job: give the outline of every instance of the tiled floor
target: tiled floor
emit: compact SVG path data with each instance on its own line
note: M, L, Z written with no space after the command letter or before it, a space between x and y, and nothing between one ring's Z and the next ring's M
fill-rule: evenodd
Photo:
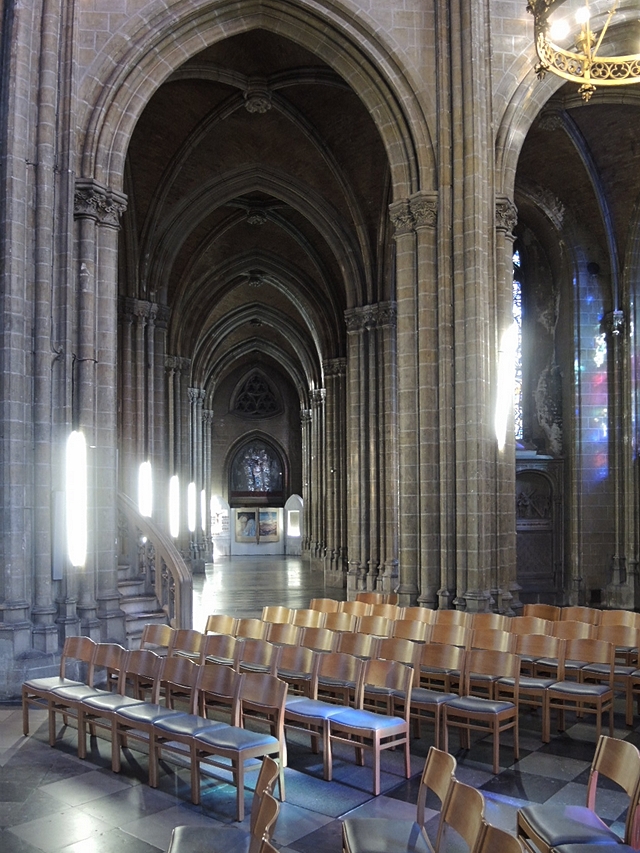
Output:
M61 730L57 747L48 747L46 722L42 712L31 713L31 736L22 738L21 711L17 704L0 706L0 853L157 853L166 849L172 828L183 823L215 827L233 822L234 788L217 778L204 782L202 806L194 807L188 800L188 772L171 764L162 764L159 789L148 788L146 755L135 751L126 752L121 774L111 773L108 742L94 739L86 761L77 759L75 729ZM426 726L422 738L412 742L413 778L403 781L400 755L389 751L383 755L382 796L371 797L371 769L355 767L350 751L337 751L333 783L323 782L320 756L314 756L305 741L291 739L286 777L286 801L282 805L274 840L278 847L303 853L340 853L340 818L348 814L413 818L420 770L431 740ZM456 739L450 745L458 761L458 778L483 790L487 803L488 820L513 831L517 807L528 802L584 803L588 770L595 744L594 727L589 723L575 723L563 734L554 734L551 744L541 745L539 717L533 714L521 717L521 759L514 764L510 739L501 749L501 772L495 777L491 771L490 742L475 742L470 752L460 751ZM274 558L260 562L244 559L222 561L197 578L194 596L194 626L200 627L209 612L226 612L244 616L259 613L264 604L279 603L304 607L311 597L325 594L320 577L311 576L301 562ZM621 832L625 796L607 789L598 805L599 813ZM625 729L623 714L616 714L616 735L640 744L639 730ZM213 845L211 853L224 853L224 840ZM247 791L246 803L249 808L251 793Z

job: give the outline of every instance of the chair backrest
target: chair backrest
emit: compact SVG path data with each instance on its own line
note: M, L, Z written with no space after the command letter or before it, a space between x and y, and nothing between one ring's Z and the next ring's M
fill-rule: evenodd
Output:
M135 698L142 698L141 691L150 685L154 685L159 676L164 658L150 649L135 649L127 652L120 671L118 685L118 692L125 696L130 689Z
M235 663L236 646L239 641L233 636L225 634L211 634L204 637L201 645L200 654L200 664L202 665L208 662L213 663L221 663L231 667Z
M316 651L323 652L335 651L338 637L338 633L324 627L318 628L309 627L303 629L300 645L310 648Z
M376 616L381 616L391 621L395 621L404 617L404 610L405 609L395 604L384 603L380 604L373 604L372 606L371 615Z
M520 658L514 653L493 650L479 649L470 649L466 653L463 679L460 691L462 695L470 695L473 691L473 676L496 676L514 678L514 701L517 705L519 690Z
M565 655L565 660L575 660L590 663L601 663L609 666L609 686L613 689L615 654L615 647L613 643L593 638L576 638L566 640ZM559 670L558 677L560 681L564 679L563 665Z
M404 620L410 620L424 622L431 625L435 620L436 611L432 609L418 606L410 606L404 608Z
M419 668L416 672L415 685L446 692L449 679L449 674L453 671L460 673L464 670L465 648L455 645L429 643L422 647L419 662Z
M261 619L253 617L246 617L237 619L235 630L235 636L239 638L254 639L264 639L269 625Z
M279 773L279 767L277 761L270 756L265 756L262 760L261 768L257 778L252 803L250 822L250 833L254 835L261 830L259 828L258 818L261 804L265 795L273 795L273 789Z
M564 656L564 640L551 635L539 634L518 634L516 637L516 647L515 651L518 656L529 656L535 658L544 658L559 659Z
M309 608L307 609L298 609L294 611L292 624L304 628L313 627L317 628L324 627L324 625L326 614L319 610Z
M640 629L632 626L617 624L601 625L596 626L596 638L613 643L617 647L625 647L629 649L637 649L640 644Z
M522 615L525 616L536 616L551 621L556 621L560 619L560 614L561 608L554 605L539 603L530 603L524 605Z
M245 675L227 666L215 663L200 667L197 685L199 713L204 717L208 717L210 712L218 713L222 711L229 715L230 722L235 725L239 725L239 698L242 685Z
M562 621L560 620L553 623L552 628L552 635L568 640L570 639L595 637L596 633L596 627L588 623L576 621Z
M561 608L560 619L563 621L575 621L586 622L592 625L597 625L600 623L601 611L595 608L591 608L586 606L569 606Z
M357 623L357 632L365 634L370 634L379 637L388 637L391 629L392 623L389 619L383 616L371 615L360 616Z
M596 812L597 787L600 775L606 776L622 788L629 798L629 805L626 816L624 842L636 849L638 845L638 803L640 795L640 753L635 745L627 741L601 735L597 745L591 767L587 790L587 807Z
M213 633L233 635L235 632L236 622L236 618L225 614L213 614L208 616L205 628L205 634Z
M471 626L474 630L487 629L510 631L510 626L511 618L503 614L492 612L476 613L471 615Z
M355 598L356 601L361 601L371 605L384 604L384 594L376 592L357 592Z
M429 749L423 770L418 794L416 820L419 826L425 826L425 811L427 795L429 790L435 793L440 802L441 814L455 781L456 759L450 754L431 746Z
M510 619L509 629L511 633L522 634L551 634L553 622L549 620L536 616L517 616Z
M476 847L480 840L484 827L484 798L481 792L477 789L455 780L452 786L451 791L443 809L436 844L436 851L450 849L442 843L449 829L453 829L466 843L470 852L475 853Z
M344 601L339 603L339 612L349 613L359 618L360 617L371 614L371 604L361 601Z
M332 631L339 632L354 632L357 624L357 617L353 614L340 611L335 612L329 612L326 614L325 625L326 628Z
M431 627L430 644L436 644L457 645L465 648L469 645L471 638L471 629L461 625L451 624L451 625L435 623Z
M293 686L294 691L301 680L308 680L309 686L314 672L316 657L316 652L309 648L301 646L294 646L291 645L282 647L280 658L277 666L276 675L280 678L288 683L291 689Z
M369 658L375 655L378 643L377 638L370 634L355 632L343 632L339 634L336 650L340 652L356 656L362 658Z
M94 686L97 681L97 671L106 676L107 686L114 685L125 661L126 650L123 646L113 643L99 643L95 645L93 654L90 661L87 681L90 686Z
M410 718L411 688L414 675L413 668L397 661L389 660L372 659L365 662L362 677L360 683L360 697L356 696L356 707L363 707L365 701L373 703L366 706L371 710L381 712L394 716L402 716L408 722Z
M421 652L421 645L407 639L401 638L384 638L378 642L377 656L379 659L394 660L405 664L414 667L418 666Z
M164 690L164 703L170 708L174 707L175 698L179 698L188 703L189 713L197 714L197 686L200 670L199 665L188 658L180 656L164 657L159 676L153 685L152 702L160 703L160 690Z
M477 849L477 853L525 853L525 849L522 844L519 838L505 830L499 828L485 823L479 848Z
M147 648L154 651L163 650L167 650L171 644L173 635L175 631L171 626L164 624L148 623L144 626L140 642L140 648Z
M326 598L314 598L310 600L309 609L318 610L325 613L336 612L338 611L339 604L338 600Z
M251 673L246 673L239 692L240 720L241 725L245 727L248 720L266 722L269 726L273 735L283 744L284 740L284 714L287 691L287 684L275 676L267 673Z
M266 849L265 845L271 846L270 841L273 835L280 808L278 801L269 793L264 793L258 808L256 818L253 829L250 833L247 853L261 853Z
M201 645L204 635L200 632L194 629L178 629L173 632L171 643L168 650L168 656L174 656L183 653L191 655L199 655Z
M415 642L422 643L427 642L430 636L431 628L430 623L407 619L401 619L392 623L391 636L393 637L411 640Z
M626 625L632 627L640 628L640 614L633 611L625 610L603 610L600 615L600 625Z
M61 655L60 666L60 678L66 678L66 666L72 662L80 662L89 665L93 656L96 644L92 639L86 636L73 636L66 638Z
M361 678L364 664L362 660L352 655L339 652L329 652L318 656L318 663L311 687L311 698L347 704L349 695L357 690Z
M474 628L471 633L470 648L483 649L491 649L499 651L515 652L517 636L507 631L498 629L486 628Z
M435 616L434 623L437 625L461 625L466 627L470 627L471 617L467 612L451 609L439 609L435 611Z
M264 622L277 623L288 623L292 620L293 613L292 609L281 605L263 606L262 619Z
M274 645L265 640L249 638L237 643L236 649L235 668L239 672L257 669L267 671L274 675L277 669L282 647Z
M266 638L268 642L278 645L298 645L300 641L303 629L290 623L269 623Z

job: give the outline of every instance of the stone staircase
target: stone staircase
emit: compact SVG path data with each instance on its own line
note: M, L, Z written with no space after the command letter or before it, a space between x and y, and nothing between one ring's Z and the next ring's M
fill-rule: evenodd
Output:
M118 588L120 595L120 606L125 614L126 640L127 647L131 649L139 648L142 633L145 623L165 624L169 622L167 615L160 605L155 595L146 591L146 579L143 574L131 578L132 570L129 564L121 563L118 567Z

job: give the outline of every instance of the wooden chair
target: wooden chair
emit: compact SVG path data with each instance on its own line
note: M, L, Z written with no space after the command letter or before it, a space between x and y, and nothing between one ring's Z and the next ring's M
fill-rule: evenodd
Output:
M275 675L282 650L282 646L277 646L265 640L257 639L244 639L236 645L235 669L239 672L260 672Z
M591 683L580 680L565 680L566 668L564 660L559 670L559 680L547 688L543 713L543 739L547 743L550 739L550 717L552 709L558 712L558 731L564 730L564 715L567 710L572 710L581 715L587 713L595 715L597 736L600 737L603 714L609 713L609 732L613 737L614 677L615 645L602 640L583 638L566 641L565 659L578 661L584 664L605 664L609 668L606 683Z
M371 634L355 632L343 632L339 634L336 649L337 651L365 659L367 659L375 656L378 642L377 638Z
M485 823L479 847L477 849L477 853L525 853L525 849L520 839L515 835L505 830L489 824Z
M485 628L481 629L472 629L468 649L483 649L504 652L515 653L516 648L517 636L499 629ZM471 686L474 693L478 690L486 693L488 698L494 698L496 684L501 674L492 674L485 673L474 676ZM455 679L452 677L452 687L455 688Z
M315 668L312 678L309 698L297 697L288 697L285 707L285 730L292 730L308 734L311 739L311 747L314 754L318 753L320 739L323 745L323 777L328 779L328 720L344 707L350 704L352 695L358 693L364 662L353 656L336 652L317 655Z
M431 627L429 623L415 620L405 619L401 619L392 623L391 636L396 638L409 640L420 643L424 643L428 641L431 631Z
M432 609L418 606L404 607L404 614L403 618L406 620L425 622L428 624L432 624L435 620L436 611Z
M604 610L600 612L600 625L623 625L635 628L640 629L640 614L633 611L625 610Z
M394 660L413 667L414 669L418 667L422 649L422 645L403 638L384 638L379 641L376 655L379 659Z
M204 633L208 634L212 633L219 634L235 635L236 625L236 618L225 614L213 614L208 616Z
M435 848L436 853L443 853L453 848L446 840L450 829L465 842L470 853L476 853L485 828L484 815L485 800L482 794L479 790L455 780L442 812ZM456 837L454 849L459 850L459 842ZM494 853L503 853L497 849Z
M201 666L212 663L221 664L228 666L234 666L236 657L238 643L243 641L237 639L233 636L225 634L209 634L204 637L201 645L199 662Z
M444 609L439 609L435 611L434 625L452 626L450 625L462 626L470 628L471 624L471 616L464 611Z
M288 684L289 695L297 695L309 697L311 690L311 683L314 670L316 653L305 646L283 646L275 675Z
M252 800L249 834L238 828L226 825L222 826L176 826L172 833L167 853L205 853L217 849L239 853L259 853L263 843L272 837L280 805L273 799L272 792L279 770L277 762L267 755L262 761ZM262 811L262 804L268 794L273 804Z
M357 633L369 634L375 637L388 637L393 623L386 617L369 614L358 618L357 627Z
M262 673L247 673L240 688L239 700L239 717L243 725L206 729L196 735L196 761L199 776L202 763L209 767L220 767L227 771L231 770L236 790L236 817L239 822L244 819L244 785L245 763L251 759L277 755L280 770L279 777L280 800L284 800L285 793L283 769L286 763L286 745L284 739L284 713L287 685L275 676ZM249 720L257 721L258 717L267 720L271 732L249 730L244 727Z
M339 611L337 612L331 612L326 614L325 623L325 628L334 632L355 632L357 624L357 617L353 614Z
M634 722L633 705L633 676L637 666L638 652L638 645L640 641L640 630L636 628L620 625L597 626L597 639L612 643L615 647L615 658L613 680L615 689L624 694L625 703L625 722L627 726L632 727ZM601 663L589 663L581 669L580 674L582 682L608 680L608 665Z
M511 618L503 614L499 614L494 612L484 612L471 614L471 622L470 627L475 630L480 630L485 629L509 631L510 629Z
M168 649L168 656L180 656L187 657L195 661L199 660L200 654L200 649L204 635L200 632L194 629L178 629L173 632L172 636L171 643Z
M244 678L244 674L238 672L234 669L223 664L212 663L201 667L197 684L198 714L204 718L218 720L222 717L222 721L232 725L239 725L239 696Z
M242 639L265 639L268 627L268 623L260 619L252 617L236 619L235 636Z
M303 629L300 645L311 649L318 652L324 652L335 651L338 637L338 633L324 627L322 628L307 628Z
M513 730L514 752L514 760L519 758L518 715L520 661L517 655L511 653L479 649L472 649L467 652L461 687L461 695L443 705L444 749L448 752L448 741L449 729L453 727L460 729L466 748L470 748L470 733L476 730L493 736L493 774L499 774L499 735L508 730ZM498 700L472 694L472 685L477 682L477 676L495 676L514 678L513 701Z
M364 602L371 605L378 605L384 603L384 593L363 591L356 593L355 600L358 601Z
M302 628L307 628L311 627L318 628L324 627L326 614L321 611L312 609L301 609L295 610L293 615L292 624Z
M143 695L148 684L153 685L159 676L164 659L149 649L136 649L128 652L122 664L117 691L90 695L84 698L78 707L77 717L78 733L78 756L82 758L86 757L86 730L88 724L93 735L98 727L109 734L112 747L112 766L117 742L113 736L116 712L127 705L139 705L144 703Z
M271 606L264 606L262 613L262 621L272 623L290 623L293 616L293 609L279 605L273 605Z
M343 853L387 853L392 850L396 853L434 853L433 844L427 833L425 823L425 807L428 792L432 792L439 799L441 816L455 780L456 761L454 757L431 745L428 752L421 778L417 801L415 821L403 819L369 818L348 817L342 821L342 839Z
M599 625L602 611L595 608L584 606L568 606L561 608L560 621L574 621L585 622L595 626Z
M596 634L596 627L586 622L564 620L560 620L553 623L552 628L552 635L567 640L589 638L595 638Z
M426 720L434 723L434 744L441 748L443 707L450 700L456 698L459 694L453 690L452 675L464 671L465 650L461 647L441 644L427 644L421 648L411 693L411 712L414 723L414 735L421 737L421 725Z
M370 615L375 616L381 616L393 622L403 617L404 615L404 609L395 604L383 603L381 604L373 604Z
M554 605L539 603L524 604L522 615L525 616L535 616L550 621L555 621L560 620L561 608Z
M327 598L315 598L310 600L309 607L311 609L326 613L337 612L339 605L339 601Z
M62 714L66 719L70 717L77 720L81 704L84 699L97 694L110 694L112 690L108 681L110 673L120 672L127 651L120 644L106 643L99 643L95 645L89 668L87 684L77 684L57 686L51 690L51 699L48 706L49 722L49 732L55 734L55 722L56 714ZM106 687L101 689L96 687L97 673L101 673L106 681ZM84 745L78 737L78 754L80 758L84 758ZM55 741L49 745L55 745Z
M471 639L471 629L464 626L454 624L450 625L434 623L431 628L429 643L434 644L457 645L467 649Z
M51 691L57 687L86 684L89 664L94 653L96 643L88 637L80 636L73 636L66 639L62 650L58 675L26 680L22 685L21 693L22 705L23 733L25 737L29 735L29 707L35 707L48 712L51 699ZM49 729L49 744L55 744L55 730ZM86 668L85 679L77 678L80 674L79 669L83 664ZM72 668L75 678L70 677ZM53 720L49 717L50 725Z
M361 695L356 707L343 709L328 719L327 761L328 781L332 780L332 743L337 742L355 746L357 764L364 764L363 749L370 749L373 754L373 793L376 797L380 792L380 760L382 750L403 746L404 750L404 763L405 777L410 779L410 691L414 669L394 661L370 660L365 662L361 684ZM386 702L386 713L381 714L376 710L364 710L362 706L369 689L373 688L373 696L379 700L384 690ZM405 696L404 702L398 703L398 696Z
M143 629L140 644L140 649L148 649L160 655L166 655L171 645L175 629L166 624L147 623Z
M563 804L534 804L518 809L517 833L527 850L537 850L541 853L569 849L568 845L590 845L590 849L623 850L619 837L596 813L598 785L603 776L615 783L627 794L628 804L623 843L635 849L640 845L638 829L637 811L640 793L640 753L632 743L600 735L590 770L585 807L573 806L569 809ZM610 849L608 843L614 844Z
M513 634L551 634L552 626L553 623L549 620L534 616L518 616L510 618L509 629Z
M289 623L269 623L266 638L267 641L275 645L285 646L286 645L299 645L303 628Z
M339 612L351 614L357 618L370 614L372 605L362 601L344 601L339 603Z

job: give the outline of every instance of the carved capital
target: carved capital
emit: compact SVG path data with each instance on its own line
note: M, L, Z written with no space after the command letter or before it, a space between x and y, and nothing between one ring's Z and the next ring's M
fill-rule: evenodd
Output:
M337 358L324 361L323 364L323 369L325 377L332 376L346 376L346 369L347 363L345 358Z
M317 388L310 391L310 400L314 406L319 406L325 401L326 397L326 388Z
M120 224L120 219L127 206L127 198L124 194L111 190L92 179L78 179L75 184L74 197L74 215L75 219L90 218L102 225L118 228Z
M517 224L518 219L516 206L508 197L501 197L496 200L495 219L496 229L505 233L505 236L513 236L513 231Z
M245 108L249 113L256 114L264 114L270 110L272 106L272 96L265 81L257 80L251 82L244 94L244 104Z
M395 302L386 302L369 305L359 307L345 311L345 320L347 329L347 333L357 333L365 330L369 330L386 326L395 326L397 315L397 307Z
M187 389L189 399L192 405L194 404L202 406L204 400L205 394L204 389L199 388L195 387L191 387Z
M190 367L190 359L185 358L173 355L167 355L165 358L165 369L169 371L182 373L187 371Z
M300 420L303 425L311 423L312 419L312 409L300 409Z
M394 239L412 233L414 226L414 221L408 199L392 203L389 207L390 217L394 230Z
M202 419L204 424L208 425L213 423L214 415L214 410L210 409L204 409L203 407L202 414Z
M415 228L435 228L437 224L437 216L438 204L437 195L433 193L419 192L412 196L409 200L410 211L412 215Z

